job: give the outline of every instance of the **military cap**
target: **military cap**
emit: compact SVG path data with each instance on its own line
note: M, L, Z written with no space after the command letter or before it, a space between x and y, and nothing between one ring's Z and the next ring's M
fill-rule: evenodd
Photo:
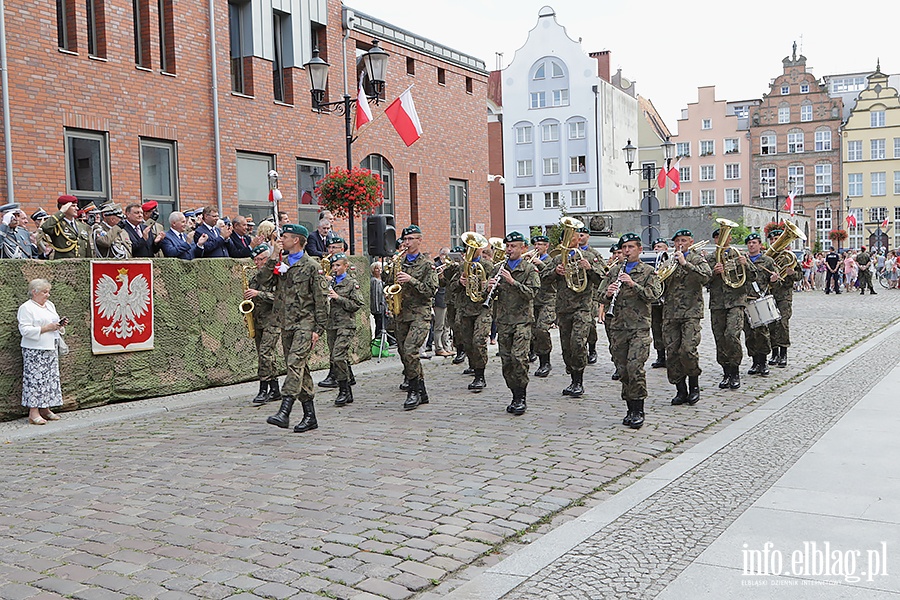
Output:
M590 231L587 226L583 225L575 230L578 233L583 233L588 234L591 232Z
M504 243L517 242L526 242L525 237L519 231L514 231L507 234L504 238Z
M412 224L402 230L402 236L400 237L405 237L409 235L418 234L422 234L421 229L416 224Z
M342 244L342 246L345 242L344 239L338 236L332 236L328 239L327 243L328 245L333 244Z
M718 238L720 235L720 229L718 228L712 231L712 238Z
M122 209L118 204L114 203L108 203L101 208L101 213L103 216L122 215Z
M268 252L272 249L266 244L264 243L256 246L251 250L250 256L254 258L258 256L263 253Z
M745 240L744 241L745 244L749 243L749 241L754 240L761 240L761 235L760 237L759 233L753 232L746 236Z
M305 237L308 237L309 235L307 228L302 225L298 224L289 223L282 226L282 232Z
M150 212L157 208L159 204L155 201L152 200L144 202L141 206L142 212Z
M692 232L688 229L681 229L677 231L676 231L672 238L673 242L677 237L683 236L688 237L693 237L693 236Z
M619 250L620 248L619 244L617 243L615 243L610 246L610 252L614 252Z
M31 215L31 219L37 222L41 220L49 217L49 215L44 209L39 209Z
M4 213L10 211L18 210L20 208L19 204L15 203L9 203L0 207L0 213Z
M457 247L453 247L451 251L455 253L465 253L465 248L461 246L455 246Z
M346 254L342 253L343 252L338 252L331 256L330 261L331 265L340 260L346 260L347 258Z
M652 245L654 246L661 243L666 244L668 247L668 240L667 240L663 238L657 238L657 239L653 241Z
M619 238L618 244L618 248L622 248L625 243L636 241L640 244L642 239L637 234L629 232L630 233L626 233Z
M538 235L531 238L531 244L534 244L540 242L549 243L550 241L549 237L544 235Z
M183 211L183 215L187 218L191 218L195 216L196 216L196 214L194 210L185 210L187 211Z
M78 200L77 197L70 195L62 195L58 197L57 204L60 207L68 203L71 203L77 205Z
M783 234L783 230L775 228L775 229L770 230L768 234L768 238L778 237L779 236Z

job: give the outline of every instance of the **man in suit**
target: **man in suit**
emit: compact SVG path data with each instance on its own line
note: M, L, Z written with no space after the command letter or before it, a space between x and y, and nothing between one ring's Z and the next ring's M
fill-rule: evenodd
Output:
M248 234L248 226L246 218L239 215L234 218L232 222L233 232L227 241L227 245L228 253L231 258L250 258L253 247L252 239Z
M208 238L205 234L199 238L198 243L194 243L185 232L187 220L183 213L176 211L170 214L169 219L170 228L166 233L160 245L164 256L186 260L190 260L201 256L203 248Z
M156 239L161 233L165 233L163 224L158 222L160 214L158 208L158 203L153 200L145 201L141 206L143 217L143 229L150 229L149 238ZM161 249L157 248L153 256L159 257L163 256Z
M159 245L165 236L165 232L160 232L151 238L151 229L143 225L143 212L140 205L134 204L126 208L125 218L119 225L125 234L120 237L126 250L126 258L151 258L159 249Z
M331 234L331 222L326 219L321 219L316 230L310 234L306 248L306 251L315 258L320 259L324 256L327 256L327 248Z
M197 226L194 232L194 242L198 244L201 237L205 234L208 238L202 246L202 251L199 257L206 258L228 258L227 241L232 234L232 227L226 226L220 230L216 225L219 218L219 210L214 206L208 206L202 209L201 216L201 221Z

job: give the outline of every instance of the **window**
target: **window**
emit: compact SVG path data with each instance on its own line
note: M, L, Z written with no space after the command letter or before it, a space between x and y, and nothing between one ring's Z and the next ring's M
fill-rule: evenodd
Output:
M881 160L886 158L885 139L871 139L870 142L870 160Z
M847 192L850 197L861 197L863 194L863 173L848 173L848 188Z
M739 138L726 138L724 141L724 150L725 154L730 154L739 153L740 150L739 145Z
M319 183L329 169L329 163L325 161L298 159L296 163L297 179L297 191L298 223L304 224L309 223L309 227L317 227L319 207L319 198L315 191ZM393 172L389 164L379 155L369 155L359 164L364 168L369 168L374 173L379 175L384 183L383 189L384 201L375 211L376 214L394 214ZM364 227L364 234L363 247L367 247L367 240Z
M894 182L893 191L894 195L900 195L900 171L893 171L893 178ZM895 221L897 221L897 217L895 213ZM895 208L900 208L899 206Z
M800 88L800 93L809 93L809 84L807 83L801 83Z
M151 65L150 26L149 0L133 0L134 45L135 53L135 62L136 66L149 69Z
M715 165L700 165L700 181L711 181L715 180Z
M779 106L778 111L778 123L781 124L790 123L790 106Z
M854 141L847 141L848 154L847 161L859 161L863 160L862 141L858 140Z
M273 86L274 100L280 102L291 104L293 100L288 91L292 89L293 85L285 85L285 77L290 78L290 70L284 70L284 40L286 36L290 39L291 29L291 22L290 15L273 10L273 59L272 63L273 73Z
M873 172L871 175L871 196L882 196L886 195L886 172Z
M251 20L252 11L251 2L245 2L229 1L230 62L231 72L231 92L247 95L253 95Z
M465 83L466 93L469 94L473 94L473 81L472 77L466 77L465 79Z
M894 210L894 215L893 219L895 223L900 220L900 207L895 207Z
M542 108L546 107L546 92L541 91L537 92L530 92L530 108L534 109L537 108Z
M530 177L533 175L533 171L532 160L528 159L524 160L517 160L517 177Z
M900 158L900 138L894 138L893 141L893 158Z
M887 207L870 207L869 210L869 222L876 222L881 223L887 216Z
M866 88L867 84L866 76L859 76L857 77L836 78L830 80L831 89L833 93L861 91Z
M140 145L141 185L141 197L143 201L154 200L158 202L160 211L160 223L167 223L168 214L177 209L177 185L175 177L177 172L175 143L170 141L141 139Z
M760 154L764 155L771 154L776 154L776 135L760 135Z
M268 200L268 172L275 168L275 159L273 155L242 152L236 152L237 172L238 212L243 215L252 214L255 222L257 216L264 218L272 212Z
M691 166L685 166L683 167L679 167L679 174L680 182L684 183L691 181Z
M570 157L570 173L582 173L586 172L586 156L582 155Z
M559 123L546 123L541 126L542 130L542 142L554 142L559 140Z
M815 167L815 193L818 194L831 193L832 189L832 166L829 164L817 164Z
M108 171L109 157L107 136L103 133L78 130L66 130L65 137L66 163L66 181L67 193L77 196L81 199L91 198L97 206L107 201L109 197L109 175Z
M788 167L788 181L789 189L792 184L793 186L793 191L795 195L803 195L805 192L805 167L802 165L792 165Z
M690 157L690 142L677 142L676 145L676 155L679 157Z
M446 72L444 68L437 67L437 83L440 85L446 85Z
M586 207L586 190L573 190L571 193L571 207Z
M559 208L559 192L548 192L544 194L544 208Z
M700 156L710 156L714 154L714 141L710 140L706 140L704 141L700 141Z
M870 114L870 127L874 128L885 127L886 125L886 112L883 110L873 110Z
M87 40L87 49L90 56L105 58L106 54L105 15L105 4L103 0L86 0Z
M826 129L824 130L817 130L815 133L815 151L829 151L832 149L831 140L831 131Z
M586 123L583 121L577 121L568 123L568 135L569 139L585 139L585 129Z
M559 106L569 106L569 89L560 89L558 90L553 90L552 95L552 106L556 107Z
M709 206L715 204L715 190L701 190L700 203L701 206Z
M533 77L533 80L541 80L545 79L545 64L542 63L537 69Z
M788 153L802 153L804 150L804 133L801 131L794 131L788 133L787 137Z
M821 240L828 240L828 233L832 228L832 217L830 208L817 208L815 212L815 225L817 232L817 238Z
M790 90L788 85L782 85L781 88L781 95L788 95L790 92Z
M775 197L776 193L776 177L777 173L775 168L764 168L760 170L760 177L759 181L760 185L760 197L765 198Z
M533 209L533 196L530 192L526 194L518 194L518 206L519 210L529 210Z
M411 57L406 57L406 69L408 75L415 75L415 60Z
M532 125L523 125L515 127L516 133L516 144L528 144L532 143Z
M373 174L378 174L384 183L384 203L376 209L376 214L395 214L394 169L385 157L378 154L370 154L360 162L360 167L371 170ZM307 173L299 178L302 188L309 186L313 193L319 181L328 171L330 167L329 163L317 161L299 161L301 169L307 165ZM302 196L300 202L304 204Z
M813 120L813 113L812 104L806 103L801 105L800 112L800 118L801 122L809 122Z
M681 191L677 193L676 204L679 207L691 207L691 191Z
M77 52L77 37L75 5L74 0L56 0L56 16L58 43L58 48L73 52Z
M725 205L741 204L741 190L738 188L725 188Z
M733 180L740 179L740 163L734 163L732 164L725 164L725 180Z
M549 158L543 158L543 175L559 175L559 159L556 157Z
M450 240L449 245L453 247L461 245L459 239L462 234L469 230L468 207L468 182L464 180L457 180L451 179L449 183L450 225Z
M565 74L562 68L558 63L551 61L551 72L553 78L557 78L564 77Z
M850 210L848 214L853 214L856 218L857 223L856 227L847 226L847 230L849 235L848 243L848 247L858 248L863 244L862 239L863 224L864 224L862 208L854 208Z
M711 119L702 119L701 128L704 130L708 130L712 129L712 123Z
M158 4L159 18L160 67L162 72L172 74L176 74L176 57L174 35L174 25L173 0L159 0Z

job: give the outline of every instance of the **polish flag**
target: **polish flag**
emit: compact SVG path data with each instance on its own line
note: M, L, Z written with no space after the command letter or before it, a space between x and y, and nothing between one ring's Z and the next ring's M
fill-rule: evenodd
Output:
M789 212L791 216L795 216L794 209L794 203L795 193L793 190L788 196L785 201L783 208L784 211Z
M278 188L272 188L269 192L268 201L276 203L284 198L282 194Z
M657 179L658 189L665 189L666 185L667 174L667 170L663 167L664 168L660 168Z
M407 146L411 146L415 142L421 137L423 130L416 111L410 89L407 89L394 101L385 109L385 113Z
M679 172L680 158L673 167L669 169L667 174L667 178L672 181L673 185L671 189L672 193L677 194L680 190L680 170Z
M356 110L356 129L358 130L367 123L372 121L373 117L371 109L368 103L368 99L365 93L361 78L358 92Z
M851 227L856 228L857 226L857 220L855 216L855 214L848 214L846 218L847 224L848 222L848 227Z
M889 222L887 217L885 217L880 226L882 229L886 229L888 226Z

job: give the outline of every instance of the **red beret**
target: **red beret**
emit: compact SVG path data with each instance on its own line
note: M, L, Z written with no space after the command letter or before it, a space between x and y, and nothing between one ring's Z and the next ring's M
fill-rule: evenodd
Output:
M147 212L149 212L157 208L158 204L156 201L150 201L145 202L141 205L142 211Z
M68 203L72 203L77 206L78 201L77 197L70 195L62 195L58 197L57 203L58 207Z

